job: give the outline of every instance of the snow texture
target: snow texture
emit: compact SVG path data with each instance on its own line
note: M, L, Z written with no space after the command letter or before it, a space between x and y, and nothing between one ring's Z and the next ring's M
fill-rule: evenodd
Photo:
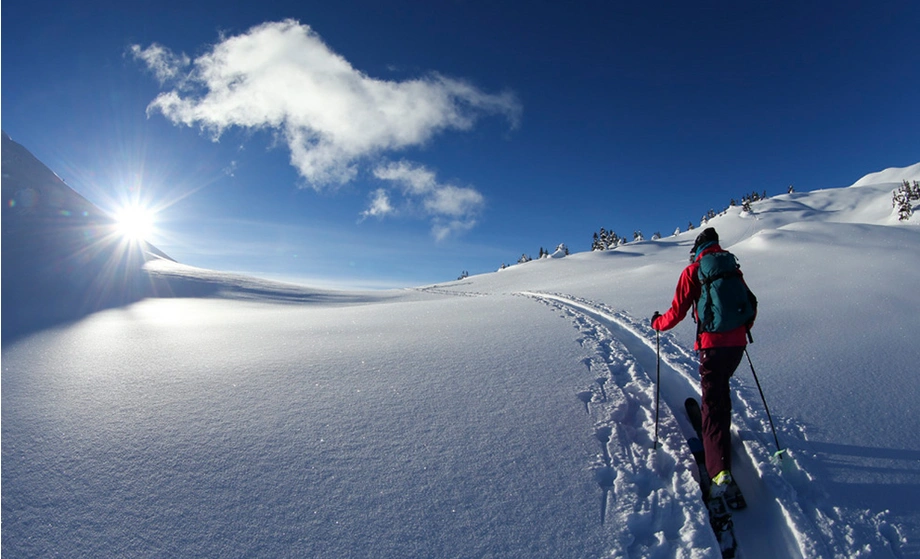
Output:
M324 291L192 268L153 256L143 270L158 294L17 331L4 306L2 361L2 513L4 554L10 557L320 557L718 558L686 442L691 431L682 400L699 392L691 320L656 339L647 317L667 307L696 232L691 231L661 240L630 243L615 250L536 260L493 273L415 289L363 293ZM902 179L920 180L920 165L882 173L853 187L778 196L710 220L726 248L736 253L761 306L749 352L787 454L778 462L769 422L747 361L734 377L735 473L751 507L734 515L742 558L920 557L920 434L918 352L911 340L919 331L916 291L920 281L920 231L915 220L900 224L890 205L891 192ZM660 353L659 448L653 444ZM18 271L8 266L4 234L4 277Z

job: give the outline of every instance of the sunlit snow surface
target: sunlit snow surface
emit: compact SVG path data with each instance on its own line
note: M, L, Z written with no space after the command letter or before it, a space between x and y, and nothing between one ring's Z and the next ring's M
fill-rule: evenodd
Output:
M695 232L605 252L541 260L457 282L402 291L354 293L313 290L187 268L160 260L149 273L207 285L196 297L148 299L5 343L2 352L2 541L4 554L14 557L717 557L684 439L689 429L680 404L696 390L692 321L662 336L660 449L653 450L657 343L647 318L669 304ZM920 439L917 288L920 283L920 230L916 222L898 223L889 203L894 184L862 184L856 187L782 196L755 204L752 216L735 209L712 221L761 301L750 354L790 459L770 462L775 447L763 405L746 362L735 380L736 472L752 506L734 516L743 557L907 557L920 555ZM920 179L920 165L897 176Z

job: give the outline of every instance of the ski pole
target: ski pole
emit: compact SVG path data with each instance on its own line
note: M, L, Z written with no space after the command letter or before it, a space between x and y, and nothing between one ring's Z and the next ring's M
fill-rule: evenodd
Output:
M655 418L655 432L653 449L657 449L658 441L659 416L660 400L660 332L656 330L656 354L657 358L656 367L656 395Z
M749 363L754 379L760 393L771 427L777 449L775 455L782 459L782 455L785 451L779 443L774 423L763 392L761 385L754 369L752 361L746 348L745 349L745 354Z

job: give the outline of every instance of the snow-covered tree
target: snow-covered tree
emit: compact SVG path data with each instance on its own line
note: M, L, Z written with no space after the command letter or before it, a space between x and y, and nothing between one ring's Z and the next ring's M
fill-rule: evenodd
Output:
M898 217L899 221L905 221L909 220L913 212L912 205L910 202L909 197L899 190L894 192L893 201L893 206L898 213Z
M893 192L892 205L894 209L898 212L899 221L905 221L909 220L913 213L913 201L920 200L920 182L916 181L911 185L906 179L900 187Z
M601 250L599 251L608 250L614 248L620 244L620 237L615 232L606 230L605 228L601 228L600 231L594 234L592 246L592 250Z

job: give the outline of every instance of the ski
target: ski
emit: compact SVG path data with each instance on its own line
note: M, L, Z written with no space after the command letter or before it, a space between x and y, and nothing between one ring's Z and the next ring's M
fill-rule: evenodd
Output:
M702 441L702 415L700 405L696 399L691 397L685 400L685 409L688 417L699 440ZM740 510L747 507L746 501L736 481L732 479L724 495L725 501L728 507L733 510ZM701 447L701 451L705 470L705 456Z
M705 455L702 442L699 438L693 437L687 440L698 469L699 477L703 500L707 507L710 524L718 541L723 559L730 559L735 557L737 545L730 511L725 501L724 497L710 498L709 493L711 481L705 465Z
M691 397L685 400L685 410L698 439L702 441L703 438L702 433L702 416L700 404L696 399Z

